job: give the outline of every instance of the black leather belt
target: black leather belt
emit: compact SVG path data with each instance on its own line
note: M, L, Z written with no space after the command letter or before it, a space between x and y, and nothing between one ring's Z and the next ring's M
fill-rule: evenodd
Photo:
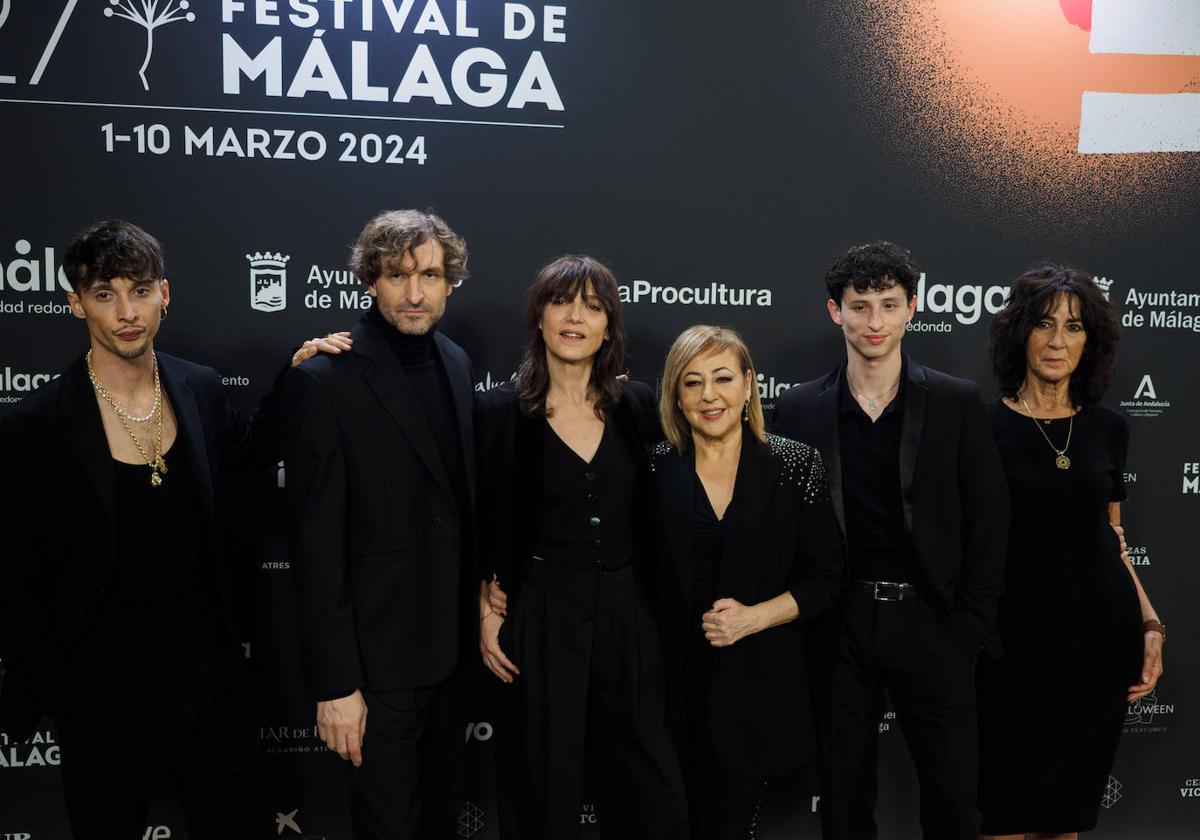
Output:
M920 591L916 586L905 583L878 581L852 580L851 585L852 591L858 594L867 596L877 601L894 602L919 599Z

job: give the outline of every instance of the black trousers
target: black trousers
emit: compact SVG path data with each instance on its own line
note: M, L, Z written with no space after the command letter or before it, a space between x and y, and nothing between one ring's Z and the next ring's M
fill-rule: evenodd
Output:
M560 840L578 837L585 770L590 772L601 836L615 840L684 840L687 836L687 808L681 768L666 728L663 674L657 632L644 595L630 566L611 572L600 569L581 571L534 560L514 597L501 631L501 646L521 671L513 684L500 687L497 700L496 753L501 836L507 840Z
M456 837L465 759L466 695L463 679L457 675L435 686L412 689L363 692L367 710L367 725L363 742L361 766L352 770L352 812L355 840L437 840Z
M54 702L52 715L62 743L62 780L68 818L75 840L133 840L143 835L151 799L173 785L180 796L189 836L198 840L275 837L274 822L263 797L257 770L260 752L258 726L244 664L225 652L166 666L151 667L129 663L78 661L66 666L63 685L72 687Z
M831 673L822 678L816 687L818 723L822 752L823 788L821 804L823 834L828 840L875 838L879 723L885 708L885 691L890 695L899 725L914 760L920 788L920 819L924 838L931 840L976 840L979 823L976 801L978 756L973 662L950 634L940 612L925 600L882 602L851 593L846 607L845 628L840 655Z
M758 820L761 803L768 783L765 777L752 778L740 776L727 770L710 750L707 756L695 755L687 772L691 836L695 840L751 840L758 837Z

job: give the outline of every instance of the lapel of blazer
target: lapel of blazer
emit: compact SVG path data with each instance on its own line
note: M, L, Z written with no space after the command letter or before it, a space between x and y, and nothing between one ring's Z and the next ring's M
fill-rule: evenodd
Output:
M359 320L352 332L353 351L362 363L364 381L411 444L418 458L448 496L454 498L454 492L427 418L419 403L416 391L398 359L369 316L365 314Z
M688 451L682 454L672 451L660 459L656 467L662 474L659 497L660 511L660 530L665 531L676 579L686 603L691 602L693 583L694 518L697 488L694 447L689 447Z
M828 376L823 384L823 388L817 399L816 413L818 421L815 425L816 434L814 441L806 441L816 446L821 455L829 478L831 498L839 526L844 536L846 529L840 456L840 383L842 370L840 366Z
M173 357L159 353L158 358L161 381L174 410L177 424L177 434L186 441L189 462L196 480L196 492L202 506L203 521L206 526L212 524L214 512L213 487L209 458L203 426L195 394Z
M464 504L472 506L476 495L475 456L474 446L473 415L474 384L471 380L469 368L460 364L452 357L450 349L450 340L439 332L435 334L434 343L449 383L455 415L459 441L461 446L468 497Z
M779 476L778 464L772 456L769 445L759 441L745 430L732 501L727 509L723 557L717 581L718 585L717 597L727 597L740 579L748 551L754 543L753 539L770 504Z
M912 488L919 449L924 426L929 393L924 367L905 356L907 370L899 458L903 512L906 529L911 535L913 527L913 513Z
M59 395L59 412L68 446L87 477L103 510L103 521L107 529L106 540L106 558L112 560L116 537L110 524L115 521L114 478L111 455L100 414L96 396L86 372L85 358L79 357L61 377L62 386Z

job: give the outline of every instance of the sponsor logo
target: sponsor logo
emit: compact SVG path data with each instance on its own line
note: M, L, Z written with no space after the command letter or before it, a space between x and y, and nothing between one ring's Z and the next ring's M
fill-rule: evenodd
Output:
M152 826L147 826L143 834L143 840L168 840L173 836L170 827L165 825Z
M878 733L882 733L890 731L896 719L896 712L892 710L887 710L883 715L878 725Z
M619 300L624 303L641 303L673 305L753 306L766 307L772 306L773 296L771 289L730 287L723 283L713 282L706 286L688 286L656 285L647 280L635 279L630 285L619 285Z
M1147 546L1133 546L1129 545L1127 550L1132 566L1152 566L1151 559Z
M295 809L286 813L281 813L277 812L275 818L277 832L277 836L282 834L285 829L297 834L301 834L301 830L296 820L299 809Z
M36 767L58 766L61 762L60 749L51 730L39 730L23 742L12 741L6 733L0 731L0 770Z
M488 722L468 722L466 728L465 740L468 742L472 740L481 742L485 742L489 740L493 737L494 731L492 724Z
M515 379L515 372L506 379L502 379L498 377L493 377L490 372L486 372L485 377L480 381L475 383L474 388L475 392L483 392L491 390Z
M976 324L985 310L992 314L998 313L1005 305L1009 291L1009 286L956 285L939 283L927 284L926 274L922 272L918 280L916 313L953 314L956 321L964 325ZM953 324L948 323L925 323L914 320L908 324L908 330L918 332L951 332Z
M1183 784L1179 789L1181 797L1186 798L1200 798L1200 778L1191 778L1185 780Z
M1135 288L1130 288L1124 298L1126 310L1121 317L1122 326L1134 328L1146 327L1200 332L1200 312L1190 310L1200 310L1200 293L1173 290L1154 292L1140 292Z
M1175 704L1166 704L1161 702L1157 696L1157 688L1144 697L1129 704L1125 720L1125 733L1155 733L1168 731L1162 719L1175 713Z
M265 561L260 564L260 569L266 571L271 571L290 570L290 561Z
M0 252L0 293L7 292L11 294L0 298L0 314L66 315L71 312L65 300L47 300L33 301L23 298L26 293L41 293L70 292L71 288L62 269L59 265L54 247L47 247L35 250L30 240L21 238L14 242L12 255L7 257Z
M460 806L457 827L457 837L469 838L484 828L485 823L483 810L470 801L463 801Z
M32 840L33 836L31 833L25 832L5 832L0 834L0 840Z
M260 740L263 745L263 751L267 754L292 754L325 752L326 747L319 735L317 727L314 723L308 726L293 726L281 725L260 727Z
M371 298L353 272L343 269L326 269L314 264L310 268L306 278L306 291L303 301L305 308L319 310L337 309L344 310L368 310L371 306Z
M146 74L153 52L153 33L155 29L170 23L182 21L193 22L196 18L195 12L189 11L189 0L169 0L160 4L143 0L109 0L110 7L103 10L104 17L116 17L136 23L145 30L146 42L145 54L138 75L145 91L149 91L150 87Z
M1170 407L1170 402L1159 398L1151 376L1148 372L1141 379L1131 400L1121 400L1120 407L1131 417L1154 417L1161 416L1165 409Z
M581 805L580 818L580 824L586 824L591 825L598 824L598 817L594 803L584 803Z
M1123 784L1110 775L1107 782L1104 793L1102 797L1101 804L1104 808L1109 809L1113 807L1123 796Z
M1200 463L1194 462L1183 464L1182 491L1183 494L1200 494Z
M798 383L780 381L773 376L769 376L759 371L756 376L760 399L765 407L773 407L775 398Z
M221 379L223 385L227 387L248 387L251 383L250 378L243 376L223 376Z
M1106 300L1110 300L1110 292L1114 283L1114 280L1106 277L1093 276L1093 282L1099 289Z
M32 373L16 371L6 366L0 372L0 404L19 402L24 396L38 388L42 385L59 376L57 373Z
M283 310L286 306L286 265L290 257L277 252L273 253L268 251L245 255L250 267L250 305L252 309L264 312L274 312Z

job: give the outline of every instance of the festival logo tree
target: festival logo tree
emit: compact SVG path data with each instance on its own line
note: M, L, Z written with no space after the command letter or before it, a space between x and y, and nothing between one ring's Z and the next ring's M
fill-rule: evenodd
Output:
M107 17L118 17L135 22L146 30L146 53L138 74L146 91L150 89L146 74L146 70L153 54L153 33L156 28L176 21L185 20L189 22L195 21L195 14L189 10L189 0L109 0L110 6L116 8L106 8L103 13Z

